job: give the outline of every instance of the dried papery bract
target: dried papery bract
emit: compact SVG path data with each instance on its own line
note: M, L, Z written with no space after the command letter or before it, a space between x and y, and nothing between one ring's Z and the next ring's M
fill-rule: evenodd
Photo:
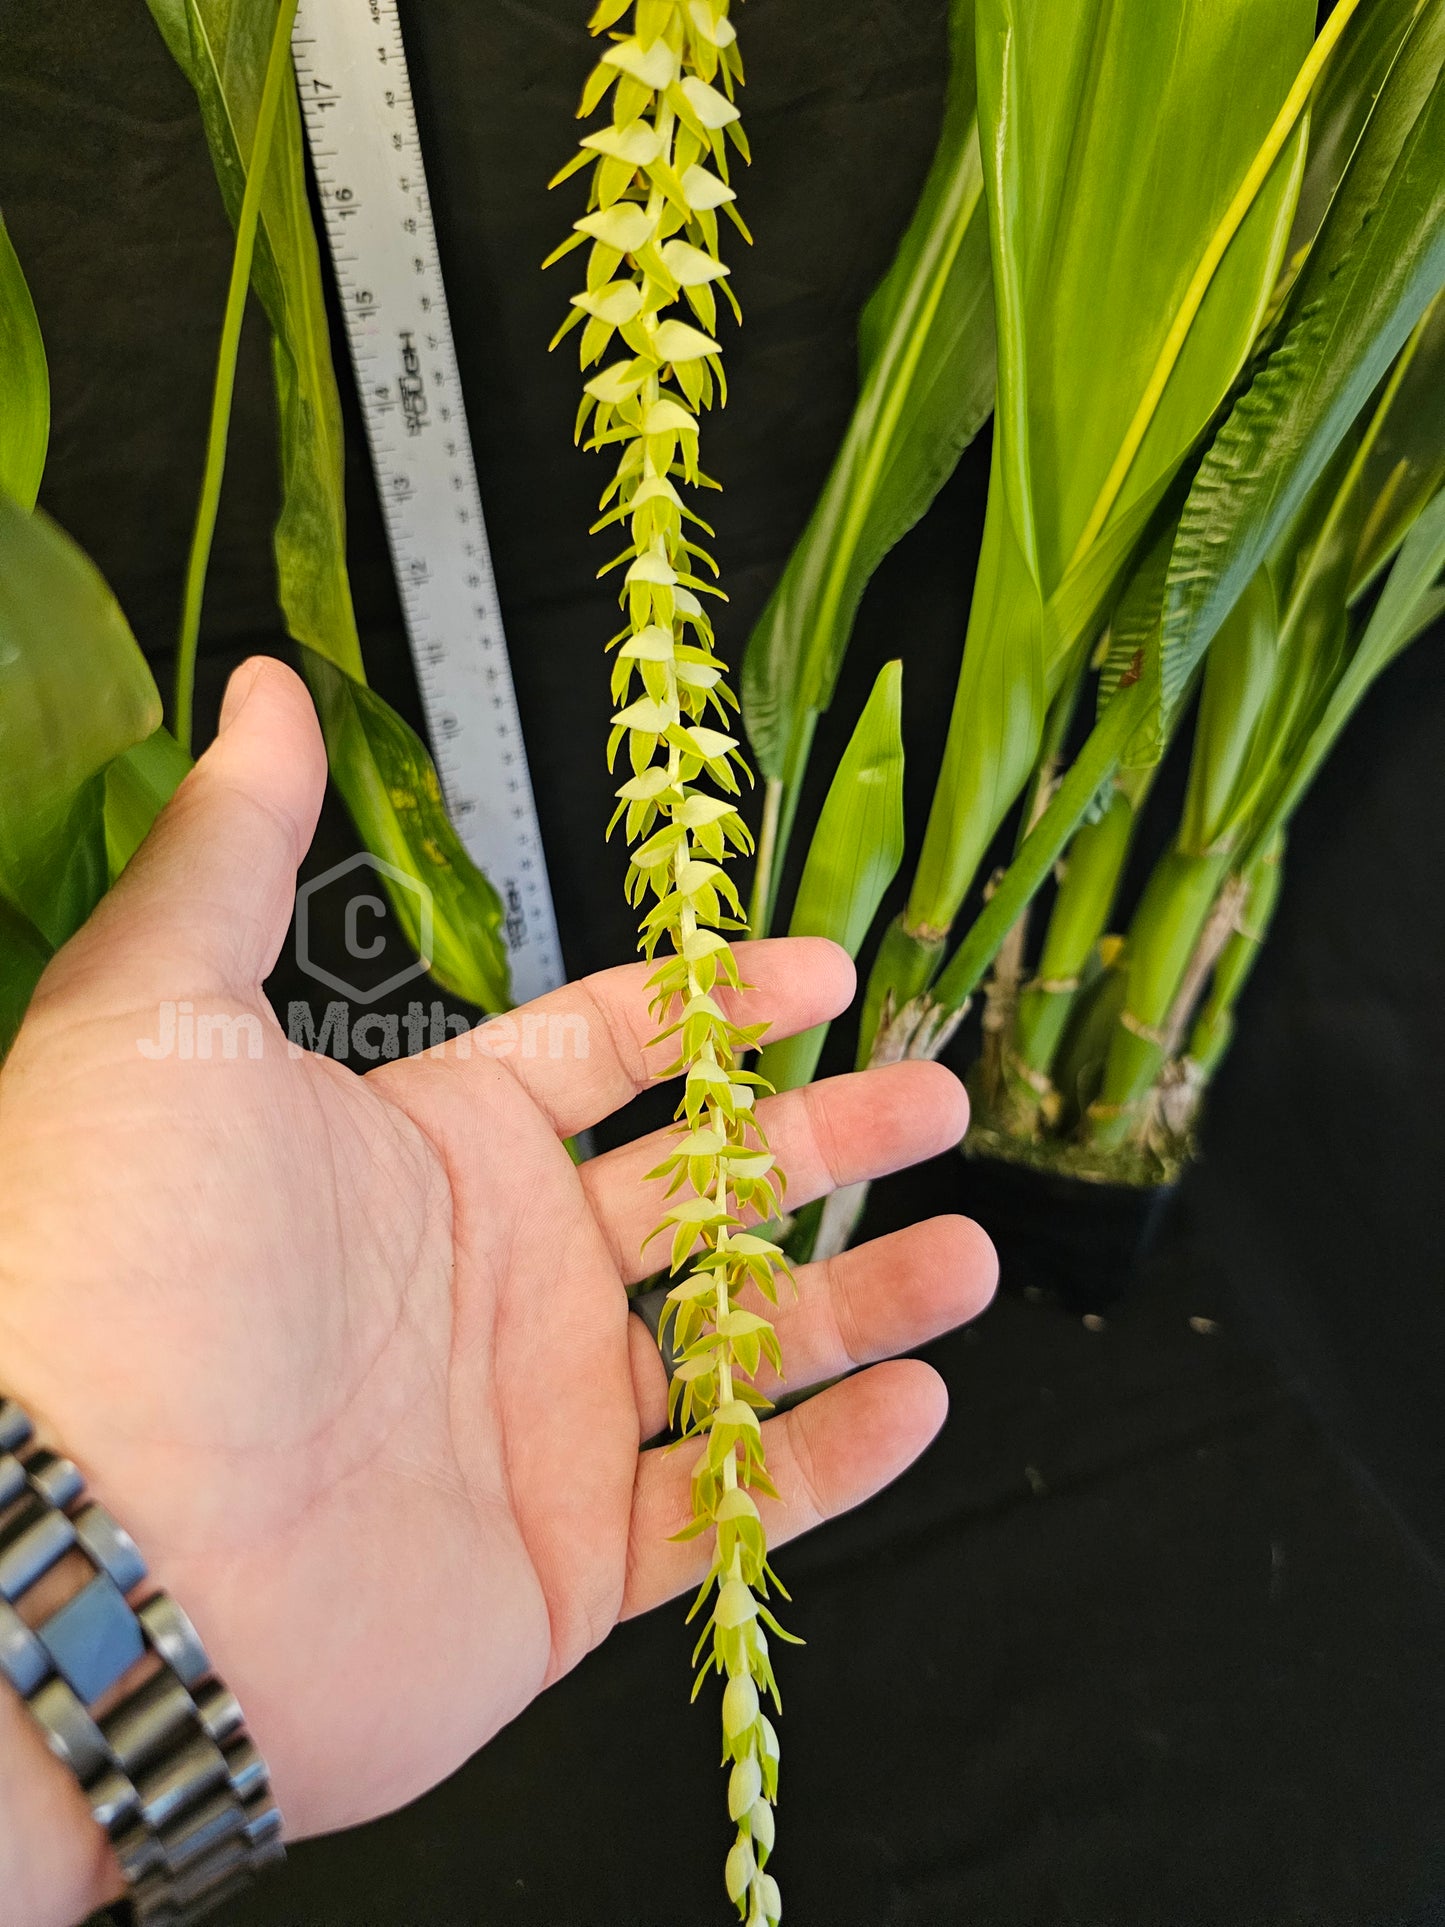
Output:
M739 1830L725 1869L726 1889L749 1927L773 1927L782 1913L777 1883L765 1869L773 1843L779 1743L761 1702L777 1695L767 1641L781 1630L765 1602L775 1581L753 1493L770 1494L758 1413L769 1404L752 1383L764 1360L779 1370L778 1340L767 1318L738 1304L748 1286L773 1303L787 1264L774 1242L741 1228L747 1215L775 1216L783 1184L753 1106L762 1078L740 1066L764 1028L735 1025L714 994L740 981L726 932L744 927L740 899L725 865L752 844L735 802L744 767L731 726L736 706L702 598L716 594L717 566L698 540L712 534L682 490L712 486L699 467L699 415L727 395L716 330L719 288L737 312L719 250L720 212L746 237L729 180L730 151L748 158L734 95L743 70L724 0L603 0L590 25L611 41L583 90L582 118L609 106L610 122L587 135L557 180L591 169L589 209L551 260L588 246L586 284L556 340L578 327L585 384L576 435L617 458L596 529L620 528L626 544L600 574L620 569L626 626L616 638L609 764L627 752L617 814L632 848L627 893L641 916L640 948L657 964L651 980L660 1035L676 1047L671 1073L684 1077L677 1146L651 1178L668 1180L669 1205L655 1235L669 1236L671 1273L686 1275L669 1294L665 1322L678 1363L670 1401L675 1428L703 1445L692 1479L692 1536L712 1533L716 1550L693 1613L706 1616L696 1651L699 1689L711 1670L724 1677L723 1724L729 1811Z

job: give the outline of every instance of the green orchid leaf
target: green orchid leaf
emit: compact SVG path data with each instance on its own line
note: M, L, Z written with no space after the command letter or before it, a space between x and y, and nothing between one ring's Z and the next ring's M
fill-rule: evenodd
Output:
M0 893L52 949L64 942L84 921L108 885L104 824L104 772L113 759L147 737L160 723L160 699L146 662L110 589L88 558L48 517L0 495L0 770Z
M1445 301L1438 297L1406 345L1380 395L1354 425L1304 509L1272 551L1263 571L1289 590L1283 602L1272 684L1224 831L1231 835L1245 828L1303 748L1311 724L1349 662L1359 626L1351 624L1348 608L1385 566L1445 477ZM1212 669L1213 653L1236 619L1232 613L1206 659Z
M321 655L306 651L305 665L335 768L339 759L352 775L346 799L368 850L403 876L380 875L409 940L428 963L433 977L445 989L490 1012L510 1004L501 898L463 848L446 812L434 766L419 738L386 702Z
M1200 956L1223 968L1221 1008L1201 1010L1204 1042L1238 989L1252 956L1231 945L1231 933L1252 934L1256 942L1263 926L1240 914L1257 892L1260 866L1278 851L1288 821L1370 684L1445 603L1435 585L1445 562L1445 499L1443 492L1425 511L1406 540L1375 612L1346 667L1333 683L1302 749L1291 753L1273 736L1267 719L1258 728L1268 766L1276 776L1271 802L1257 810L1249 839L1243 847L1187 848L1181 836L1155 866L1128 931L1128 986L1120 1021L1112 1035L1098 1099L1087 1122L1088 1136L1099 1144L1121 1144L1144 1128L1144 1099L1182 1038L1200 989ZM1214 1036L1216 1062L1228 1037Z
M1445 614L1445 591L1439 584L1445 568L1445 492L1441 490L1418 518L1401 548L1372 615L1348 663L1337 680L1302 750L1292 758L1268 810L1263 811L1252 840L1252 851L1257 853L1285 828L1349 720L1376 679L1399 654Z
M1445 6L1438 0L1422 13L1397 57L1290 301L1284 337L1234 408L1196 474L1170 563L1162 628L1161 699L1167 712L1178 702L1196 663L1256 571L1339 449L1352 425L1445 280L1445 88L1438 84L1445 57Z
M904 921L912 932L947 931L993 836L1035 766L1046 711L1182 463L1235 380L1266 310L1287 239L1305 146L1302 121L1275 136L1314 27L1311 0L1232 0L1119 7L1093 0L1062 10L1027 0L978 0L979 123L993 259L998 359L994 464L979 572L942 771ZM1206 285L1199 278L1212 249L1220 258Z
M1280 620L1270 570L1260 569L1220 629L1206 659L1178 846L1189 855L1206 855L1233 831L1240 790L1248 788L1248 774L1266 732L1260 729L1280 667Z
M54 951L26 918L0 896L0 1063L4 1059L20 1026L40 978Z
M1404 363L1383 406L1383 419L1357 477L1348 527L1355 544L1346 592L1353 603L1371 586L1445 479L1445 296L1437 296L1403 354Z
M1179 0L1123 8L1092 0L1061 10L1030 0L978 0L980 127L986 156L999 323L999 433L1005 448L1003 479L1016 534L1042 595L1050 598L1098 535L1088 527L1202 260L1273 124L1311 42L1315 10L1308 0L1217 0L1207 8ZM1304 142L1301 125L1270 168L1208 286L1108 517L1127 521L1153 500L1227 393L1266 309L1292 217Z
M1423 635L1445 616L1445 586L1437 586L1421 598L1401 639L1401 647L1406 646Z
M223 487L240 343L247 310L273 139L278 118L295 87L291 40L299 0L279 0L271 31L262 86L253 126L245 187L238 214L234 217L235 241L217 355L202 477L184 581L176 650L173 713L174 730L181 747L189 753L193 738L194 689L206 582Z
M967 635L943 759L904 918L908 930L936 943L946 936L990 841L1036 766L1050 700L1042 598L1004 502L1002 435L996 426L987 513Z
M1360 527L1371 500L1369 478L1388 424L1429 382L1432 371L1420 358L1429 326L1421 324L1367 420L1354 426L1307 505L1245 589L1209 649L1182 828L1150 879L1129 931L1128 991L1089 1131L1096 1141L1120 1143L1148 1127L1141 1101L1179 1044L1215 952L1225 975L1219 1008L1200 1012L1205 1035L1213 1035L1211 1063L1222 1053L1219 1019L1232 999L1229 974L1247 968L1249 953L1232 946L1227 933L1242 926L1240 905L1255 894L1256 874L1366 690L1395 654L1423 631L1443 603L1435 582L1445 561L1445 498L1437 497L1416 522L1369 623L1352 636L1346 600ZM1414 494L1408 459L1394 493L1405 503ZM1441 451L1427 440L1419 467L1433 473ZM1276 601L1276 586L1290 585L1282 603Z
M320 263L306 189L301 120L294 87L286 87L274 128L252 270L252 285L271 326L283 469L283 504L274 536L281 604L291 635L359 679L364 677L346 566L343 447L340 403L331 356ZM239 217L278 7L277 0L147 0L169 50L195 91L225 207L233 225Z
M1309 150L1289 250L1291 265L1298 266L1318 232L1346 171L1394 61L1425 0L1366 0L1355 16L1327 68L1311 104Z
M929 997L943 1011L961 1010L971 998L1011 929L1053 870L1077 828L1089 816L1103 788L1117 770L1125 748L1142 722L1148 698L1144 682L1124 682L1103 712L1033 828L1024 839L981 912L940 973Z
M1309 266L1311 291L1299 286L1291 294L1294 315L1337 274L1346 259L1356 251L1362 233L1383 204L1391 178L1398 173L1407 147L1420 136L1423 118L1438 88L1445 51L1445 9L1438 0L1424 0L1397 50L1354 147L1311 252ZM1431 156L1438 160L1439 150L1428 143L1416 156L1427 165Z
M993 319L976 116L973 0L955 0L951 12L952 59L943 127L929 176L889 273L869 301L860 322L860 396L823 493L748 644L741 680L748 733L767 784L751 921L756 934L767 929L818 716L830 703L863 591L884 556L925 512L992 409L994 388Z
M1278 852L1286 822L1371 681L1440 607L1435 581L1445 554L1427 509L1420 541L1406 545L1370 625L1351 624L1347 600L1362 560L1393 541L1421 511L1420 491L1438 487L1444 453L1434 427L1441 346L1428 311L1369 408L1352 424L1299 510L1288 521L1209 646L1182 823L1173 843L1153 871L1128 932L1127 992L1086 1134L1096 1143L1122 1144L1154 1129L1146 1097L1176 1053L1211 969L1214 979L1194 1032L1207 1068L1218 1062L1227 1043L1231 1008L1263 932L1249 905L1263 908L1278 883Z
M1158 682L1160 663L1159 636L1169 561L1177 534L1178 514L1164 520L1130 572L1110 619L1096 697L1096 712L1101 716L1125 677L1144 680L1150 687L1149 721L1137 740L1129 745L1124 760L1126 768L1146 768L1158 762L1164 745L1157 721L1159 715Z
M418 737L366 684L347 575L342 427L318 253L306 188L301 120L294 87L287 85L272 133L252 268L252 286L271 325L281 444L283 500L275 537L279 600L291 635L298 641L326 739L331 774L369 851L413 879L413 891L397 885L393 898L408 932L418 930L415 891L432 898L434 972L447 988L490 1011L510 1003L508 969L495 892L462 848L445 816L437 773ZM277 0L147 0L168 47L197 93L213 163L232 223L240 214L278 8Z
M1299 753L1306 732L1351 657L1348 604L1378 572L1445 478L1445 302L1439 298L1413 333L1381 393L1350 430L1299 514L1293 518L1223 624L1206 656L1203 688L1179 847L1193 855L1235 844Z
M1045 1094L1036 1079L1048 1077L1067 1025L1083 994L1108 925L1131 846L1142 799L1135 790L1147 790L1149 775L1136 782L1127 778L1115 783L1102 815L1079 825L1059 866L1057 890L1035 972L1018 994L1015 1046L1017 1065L1028 1075L1030 1095L1036 1100Z
M152 828L155 820L193 766L193 760L163 725L110 763L105 775L104 826L109 874L112 881L120 874Z
M830 937L855 958L902 860L904 848L903 788L904 754L901 730L902 662L895 660L883 666L838 765L815 828L791 917L789 935ZM758 1068L777 1089L795 1088L811 1080L829 1028L825 1024L766 1047Z
M0 220L0 765L7 775L0 791L0 1058L7 1052L49 957L82 923L106 887L106 769L134 752L129 746L159 712L159 695L114 597L86 557L45 515L32 512L48 449L49 374L34 306L4 223Z
M24 510L34 507L45 462L49 431L49 383L45 352L31 295L5 225L0 217L0 489Z
M786 784L793 806L817 715L829 706L864 588L886 553L922 516L993 407L993 322L975 106L972 0L954 0L951 18L952 66L942 131L930 173L890 271L870 300L860 322L860 395L821 497L749 642L741 681L749 737L764 776Z

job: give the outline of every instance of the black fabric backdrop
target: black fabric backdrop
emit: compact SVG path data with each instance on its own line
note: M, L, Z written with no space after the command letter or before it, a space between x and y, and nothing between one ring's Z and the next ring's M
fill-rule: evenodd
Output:
M1147 1278L1101 1331L1005 1293L977 1327L930 1349L953 1388L953 1417L925 1462L882 1499L787 1555L806 1650L789 1656L780 1869L794 1922L1242 1927L1444 1920L1445 1434L1438 1391L1445 1334L1441 1229L1442 679L1437 642L1398 664L1365 705L1298 822L1282 911L1209 1115L1206 1149ZM44 501L105 569L165 684L230 246L190 97L137 0L0 2L0 199L35 295L51 358L56 423ZM543 353L566 290L536 267L571 215L542 185L566 149L586 52L582 0L406 0L404 20L520 702L569 967L579 973L630 954L619 851L604 849L606 693L598 646L610 627L586 531L601 474L571 447L574 365ZM735 269L748 323L728 348L734 404L708 428L732 652L738 651L823 477L852 397L854 320L910 209L932 148L946 67L942 0L754 0L745 21L754 166L745 192L757 244ZM698 1924L726 1918L716 1879L725 1842L710 1716L686 1709L686 1634L671 1610L627 1628L429 1800L363 1833L299 1850L287 1877L231 1910L233 1922ZM925 809L962 637L987 473L986 436L872 585L816 766L823 771L882 659L904 655L911 816ZM251 648L278 648L267 535L277 501L265 340L253 317L246 341L205 629L203 725L229 668ZM345 367L350 444L353 575L370 672L389 699L420 720ZM958 1168L951 1157L878 1192L875 1226L950 1207ZM327 811L312 870L355 847L344 817ZM273 994L303 994L287 962Z

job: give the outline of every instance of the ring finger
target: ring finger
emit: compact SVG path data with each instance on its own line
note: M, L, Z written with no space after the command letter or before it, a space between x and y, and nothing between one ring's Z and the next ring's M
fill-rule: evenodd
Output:
M927 1061L908 1061L830 1079L768 1098L757 1108L779 1168L788 1175L785 1204L790 1211L843 1185L878 1178L944 1151L959 1141L967 1124L968 1102L962 1083L946 1067ZM643 1181L677 1144L677 1127L669 1127L581 1165L580 1178L624 1280L633 1284L667 1261L665 1239L643 1246L666 1208L664 1183Z

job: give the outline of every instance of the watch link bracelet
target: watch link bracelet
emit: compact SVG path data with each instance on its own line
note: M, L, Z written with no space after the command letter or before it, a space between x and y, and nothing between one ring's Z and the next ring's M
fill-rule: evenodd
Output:
M35 1444L32 1424L18 1404L0 1395L0 1671L24 1699L52 1752L74 1772L121 1865L133 1927L187 1927L242 1887L262 1868L283 1859L282 1824L261 1756L246 1734L240 1705L217 1678L189 1618L165 1593L153 1590L135 1606L127 1601L145 1582L148 1570L133 1541L102 1506L87 1499L82 1477L71 1462ZM27 1595L67 1554L79 1553L90 1572L58 1607L27 1612Z

